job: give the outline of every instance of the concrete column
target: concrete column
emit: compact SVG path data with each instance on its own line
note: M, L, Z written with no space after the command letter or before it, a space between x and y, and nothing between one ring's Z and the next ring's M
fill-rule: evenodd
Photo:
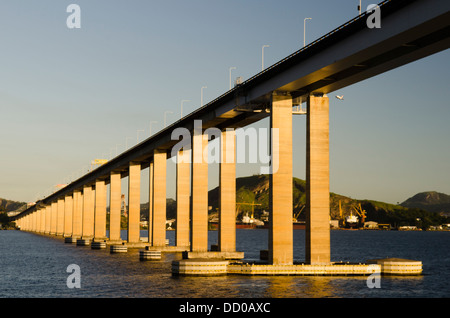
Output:
M73 210L72 237L75 238L81 238L82 232L82 226L83 204L83 196L81 191L74 191L73 196Z
M208 252L208 174L207 151L205 150L208 146L208 136L203 134L202 131L194 131L192 138L192 158L191 197L191 251L194 252Z
M44 233L45 231L45 213L46 209L44 208L42 208L38 211L40 211L40 222L39 231L40 233Z
M31 219L32 223L31 226L31 230L34 232L36 232L37 224L37 213L36 211L31 214Z
M50 234L51 222L51 205L49 205L45 207L46 212L45 215L45 234Z
M235 133L234 129L229 131L223 131L221 135L221 158L219 166L219 228L218 239L219 251L224 252L234 252L236 249L236 217L235 213L236 209L236 176L235 153Z
M72 235L73 217L73 196L69 195L65 197L64 202L65 206L64 207L64 227L63 236L65 237L69 237Z
M64 225L64 213L65 215L64 208L64 200L65 199L61 198L57 200L57 220L56 235L63 235Z
M153 185L153 202L152 235L152 246L165 246L166 238L166 166L167 156L166 151L155 150L154 154Z
M153 245L153 205L154 187L153 181L154 177L153 175L154 171L154 164L152 160L149 164L149 202L148 223L148 239L149 247Z
M83 186L83 203L82 226L82 239L93 239L94 229L94 197L92 188L89 184L89 186Z
M128 185L128 228L127 239L128 243L136 243L140 242L140 184L141 164L136 162L130 162L129 166Z
M330 205L329 200L330 196L329 191L329 101L327 96L321 97L310 96L308 99L307 112L307 147L306 170L306 250L306 262L310 264L326 264L330 263Z
M95 187L95 203L94 226L94 240L100 240L102 241L106 239L106 201L107 197L105 181L103 180L96 180Z
M189 233L190 201L190 157L189 150L182 150L177 153L176 176L176 199L177 205L176 228L176 246L189 246Z
M293 264L293 192L292 144L292 96L280 94L281 95L274 94L272 97L272 104L270 120L271 130L271 166L269 199L270 203L269 252L269 263L276 265Z
M50 233L51 235L55 235L56 234L57 214L57 203L56 201L51 203L51 214Z
M121 227L120 228L121 220L121 172L111 172L110 177L110 218L109 241L120 241L121 239L120 233Z

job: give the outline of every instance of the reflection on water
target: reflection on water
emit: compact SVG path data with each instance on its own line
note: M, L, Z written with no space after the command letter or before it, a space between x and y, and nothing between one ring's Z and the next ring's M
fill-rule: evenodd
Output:
M362 262L372 258L395 257L421 260L424 265L424 275L417 277L381 277L381 289L371 289L367 287L366 277L280 276L266 276L172 277L171 272L171 262L182 257L179 253L162 254L162 259L158 261L139 261L139 249L129 249L129 253L110 254L108 250L93 250L88 247L78 247L74 244L65 244L61 238L57 238L16 231L0 231L0 267L2 271L0 290L0 297L192 297L196 298L213 297L239 298L246 297L286 298L349 297L449 297L450 293L446 283L450 277L450 257L447 250L450 243L450 232L344 231L331 231L332 261L349 261ZM245 252L246 259L258 259L260 249L267 249L267 230L237 230L237 250ZM67 276L66 267L71 264L78 264L81 269L81 289L69 289L66 284ZM294 230L294 255L296 261L304 261L304 230ZM217 243L217 231L210 231L209 244ZM174 241L174 231L167 231L167 237L172 246ZM148 234L144 231L140 234L144 237Z

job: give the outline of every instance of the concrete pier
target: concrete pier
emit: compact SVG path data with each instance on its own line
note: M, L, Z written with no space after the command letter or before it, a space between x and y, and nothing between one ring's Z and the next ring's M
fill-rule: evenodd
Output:
M81 191L74 191L73 196L73 218L72 222L73 226L72 229L72 237L76 238L80 238L82 233L82 204L83 200L82 193Z
M125 245L111 245L110 248L110 252L111 254L118 253L124 253L128 252L128 247Z
M57 211L56 230L56 235L62 236L64 231L64 198L61 198L57 200Z
M175 240L175 246L189 246L190 204L190 150L180 150L177 155L176 174L176 198L177 208Z
M272 104L270 121L271 131L271 150L272 172L270 175L270 183L269 202L271 212L269 218L269 263L283 265L288 265L293 263L293 237L292 214L293 203L292 181L292 99L290 95L274 93L272 97Z
M161 251L157 250L150 250L146 249L144 250L140 250L139 253L140 260L160 260L161 258Z
M73 204L74 206L73 200L73 196L71 195L67 195L69 196L65 196L64 203L64 226L63 235L64 237L68 237L72 235L73 223Z
M166 167L167 155L166 151L154 150L153 185L152 187L153 191L153 206L152 213L153 211L152 224L152 246L165 246L166 238L166 204L167 206L166 197Z
M107 197L105 181L103 180L97 180L95 184L95 202L94 225L94 240L101 240L101 241L106 239L106 197Z
M208 136L201 131L194 130L194 133L192 137L192 159L191 206L191 230L190 234L191 238L191 252L207 252L208 248L208 174L207 151L203 151L208 148Z
M218 240L218 250L222 252L236 252L236 246L236 174L235 151L235 130L225 131L227 130L221 132L221 137L220 141L221 145L221 160L219 164L219 217Z
M141 164L137 162L132 162L129 164L128 187L128 222L127 241L130 243L140 243L140 184Z
M309 96L307 100L307 134L306 183L306 262L309 264L330 264L330 226L329 224L330 212L329 170L329 101L327 96Z
M121 241L120 233L121 213L121 172L111 172L110 175L110 226L109 237L110 241Z
M81 234L83 239L92 239L94 234L94 196L92 186L88 185L83 187L83 192L82 215L82 232Z

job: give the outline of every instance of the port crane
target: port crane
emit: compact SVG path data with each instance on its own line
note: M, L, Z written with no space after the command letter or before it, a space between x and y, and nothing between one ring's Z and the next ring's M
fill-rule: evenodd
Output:
M360 202L356 207L354 205L353 208L358 216L361 218L361 223L364 224L366 216L366 211L362 209Z
M305 207L305 205L303 205L299 211L300 212L294 213L293 220L293 222L298 222L298 218L301 213Z
M252 220L254 217L254 207L256 206L260 206L263 204L259 204L252 202L254 203L246 203L242 202L240 203L236 203L236 215L238 215L239 214L241 205L250 205L252 207L252 211L251 218Z

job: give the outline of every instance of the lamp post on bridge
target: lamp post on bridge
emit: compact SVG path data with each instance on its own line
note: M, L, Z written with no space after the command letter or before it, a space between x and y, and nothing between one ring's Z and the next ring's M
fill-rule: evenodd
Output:
M144 132L144 130L137 130L137 143L139 143L139 132Z
M181 103L180 118L183 118L183 104L184 102L188 102L191 100L182 100Z
M262 48L262 72L264 69L264 48L269 47L271 46L267 45L263 45Z
M230 87L230 91L232 88L232 84L231 71L234 69L236 69L236 67L230 67L229 70L229 75Z
M203 89L208 87L206 86L202 86L201 91L201 106L203 106Z
M164 116L164 129L166 126L166 114L169 113L174 113L171 111L165 111Z
M153 123L157 123L157 121L151 121L150 124L150 138L152 135L152 125Z
M306 43L306 20L310 20L313 18L305 18L304 21L304 36L303 47L305 47Z

